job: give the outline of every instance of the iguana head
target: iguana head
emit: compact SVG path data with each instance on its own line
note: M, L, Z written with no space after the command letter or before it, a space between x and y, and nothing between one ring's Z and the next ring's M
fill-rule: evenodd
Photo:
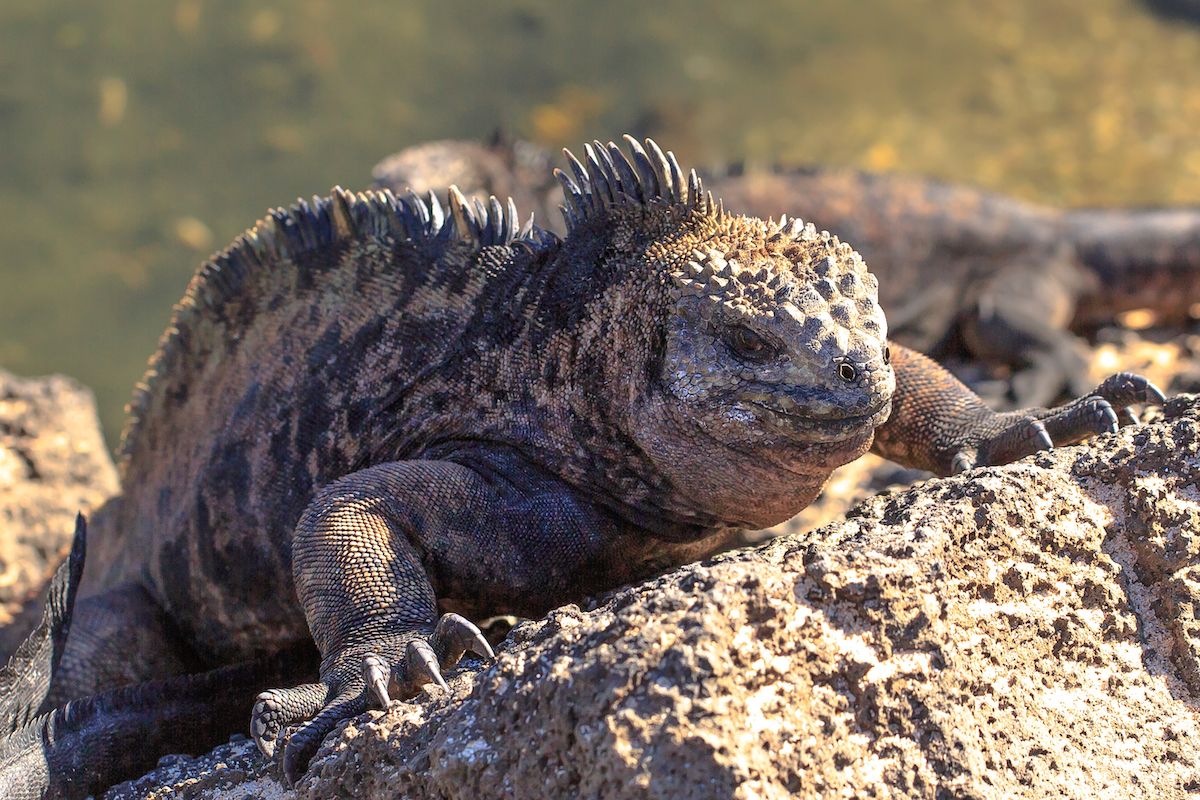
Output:
M877 299L878 283L857 253L831 235L795 220L768 221L729 215L704 191L694 171L685 185L675 159L648 140L646 149L627 136L633 155L631 163L614 144L585 148L587 166L568 154L575 181L560 173L570 206L564 210L572 229L601 214L608 219L613 242L640 262L635 271L651 276L643 302L661 308L655 380L642 392L631 433L660 470L695 503L705 504L729 521L760 525L781 521L811 501L833 468L856 458L868 448L875 428L886 420L895 383L886 342L886 321ZM629 246L633 230L654 227L650 236Z
M668 272L675 303L667 334L663 384L682 404L721 408L730 434L760 438L765 434L811 443L832 443L861 435L864 424L873 428L883 421L894 385L886 343L886 322L877 301L877 282L852 248L797 222L782 226L750 218L735 218Z

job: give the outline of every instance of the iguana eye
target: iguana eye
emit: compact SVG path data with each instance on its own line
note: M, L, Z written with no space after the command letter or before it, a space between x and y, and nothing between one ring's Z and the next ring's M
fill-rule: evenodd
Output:
M745 327L736 327L729 332L726 338L727 343L736 355L748 360L761 361L771 357L774 353L774 349L757 334Z

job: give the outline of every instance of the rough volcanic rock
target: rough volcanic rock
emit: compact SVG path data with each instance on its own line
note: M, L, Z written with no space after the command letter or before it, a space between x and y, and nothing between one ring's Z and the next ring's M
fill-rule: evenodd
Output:
M413 701L358 717L331 736L294 794L274 782L275 771L241 742L218 752L216 759L244 759L222 770L209 757L178 763L109 797L147 797L153 780L164 781L153 797L442 798L744 798L824 797L1005 798L1183 797L1200 791L1200 401L1186 396L1170 402L1161 421L1020 461L881 495L855 508L845 521L674 571L652 582L618 591L589 611L570 606L514 629L493 666L468 665L451 676L449 691L428 690Z
M59 375L37 378L20 378L0 369L0 627L0 661L7 658L40 617L40 603L30 602L45 585L70 547L76 512L89 513L118 491L118 476L101 435L93 393L73 379Z

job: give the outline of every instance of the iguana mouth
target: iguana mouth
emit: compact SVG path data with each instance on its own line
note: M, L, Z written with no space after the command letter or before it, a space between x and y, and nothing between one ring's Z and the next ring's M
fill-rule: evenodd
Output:
M876 428L888 419L891 409L890 398L882 398L859 414L847 414L848 409L829 406L827 411L795 400L785 395L758 393L744 393L737 400L766 412L765 418L779 427L798 433L815 434L826 440L835 441L851 437Z

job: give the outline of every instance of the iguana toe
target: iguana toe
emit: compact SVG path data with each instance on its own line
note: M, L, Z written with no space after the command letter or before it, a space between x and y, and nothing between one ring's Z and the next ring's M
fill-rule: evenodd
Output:
M371 652L362 658L362 675L372 703L381 708L387 708L391 701L388 685L391 669L386 660Z
M1040 420L1029 420L1029 434L1035 441L1039 450L1053 449L1054 444L1053 440Z
M429 643L421 639L414 639L407 644L404 661L393 672L400 697L411 697L417 694L425 684L434 683L443 689L448 687L442 675L437 655Z
M367 710L369 697L362 686L353 686L348 690L344 691L326 705L310 720L304 723L290 736L284 749L283 772L288 785L293 787L304 774L325 737L343 720L356 716Z
M951 474L956 475L974 468L977 458L977 449L973 447L968 447L960 450L955 454L951 462Z
M328 691L325 684L305 684L292 689L274 689L259 694L252 711L250 730L253 739L261 751L268 757L273 757L277 741L282 730L292 723L308 718L320 710Z
M1054 446L1055 440L1042 422L1024 410L998 415L978 432L979 439L973 465L983 466L1010 462ZM957 467L958 455L953 465Z
M1091 394L1104 398L1116 409L1123 409L1132 404L1163 405L1166 401L1165 395L1155 384L1143 376L1127 372L1120 372L1112 375L1103 381Z
M432 638L432 644L440 656L439 660L443 665L456 663L466 651L491 661L495 658L494 652L479 628L461 615L452 613L441 616Z
M1120 422L1117 412L1109 401L1099 396L1092 395L1082 398L1077 405L1078 410L1074 412L1079 415L1081 427L1090 427L1095 434L1116 432L1120 426Z

